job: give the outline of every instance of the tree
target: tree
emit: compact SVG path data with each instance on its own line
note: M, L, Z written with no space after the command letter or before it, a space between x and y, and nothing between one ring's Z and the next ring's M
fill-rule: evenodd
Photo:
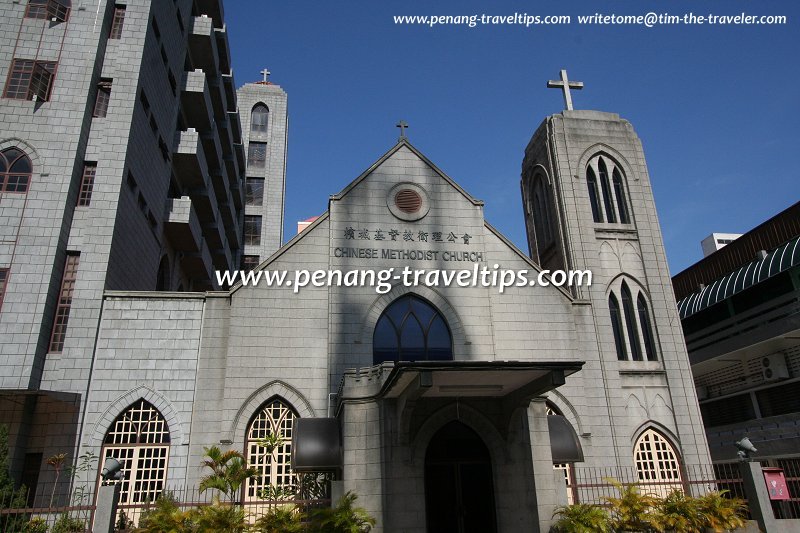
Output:
M226 495L231 502L242 484L248 479L258 474L258 470L253 467L247 467L245 458L240 452L232 450L222 451L217 445L205 449L205 459L201 465L211 469L211 473L202 478L198 489L202 493L209 489L215 489Z
M9 472L9 450L8 441L9 435L8 428L4 425L0 425L0 509L14 509L25 508L27 503L26 495L27 491L24 486L16 490L15 483ZM10 514L6 515L0 515L0 530L5 531L20 531L28 521L27 516L20 514Z

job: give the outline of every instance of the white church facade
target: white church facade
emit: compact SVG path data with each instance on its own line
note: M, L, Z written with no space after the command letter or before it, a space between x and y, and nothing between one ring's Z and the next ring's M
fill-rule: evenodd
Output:
M376 531L547 531L554 508L567 501L564 460L581 466L635 468L642 478L680 483L685 465L708 465L710 459L676 308L642 147L630 124L611 113L566 110L545 120L527 145L522 170L522 188L531 257L516 248L484 219L483 206L403 138L353 182L329 199L329 210L257 268L266 271L376 271L386 269L471 269L475 259L480 266L537 272L544 268L592 270L592 286L562 288L551 286L497 287L396 286L381 295L373 287L236 285L227 291L191 293L105 291L99 330L87 349L93 350L92 369L78 439L82 450L119 458L126 464L129 488L122 497L133 503L166 486L198 484L203 448L212 445L242 451L263 474L243 488L243 500L253 499L261 486L291 483L293 432L300 419L332 419L338 435L337 491L356 491L359 503L378 519ZM254 440L278 432L287 439L267 465ZM48 428L43 414L34 422L29 443L45 445Z

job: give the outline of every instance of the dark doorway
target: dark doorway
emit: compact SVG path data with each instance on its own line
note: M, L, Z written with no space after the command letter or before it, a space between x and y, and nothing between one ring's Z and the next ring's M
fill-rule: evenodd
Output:
M433 437L428 447L425 460L425 486L427 529L428 533L496 533L496 525L492 470L489 452L479 435L462 423L453 421L441 428Z

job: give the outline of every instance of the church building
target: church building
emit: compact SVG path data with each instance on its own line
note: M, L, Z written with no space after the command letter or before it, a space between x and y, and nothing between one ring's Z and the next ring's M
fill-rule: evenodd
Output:
M262 487L292 483L293 469L315 468L303 450L327 437L328 467L336 471L335 492L354 491L382 532L465 531L548 531L554 508L569 501L565 481L574 466L636 469L639 479L680 485L687 466L711 464L674 297L643 150L631 124L613 113L577 110L569 108L543 120L524 152L521 183L530 254L522 252L484 219L484 205L422 154L405 136L330 200L328 210L306 229L255 268L256 272L337 271L344 272L413 269L470 270L475 266L538 273L542 270L591 270L590 286L515 286L511 287L395 285L386 292L371 286L236 284L228 291L162 292L104 291L97 338L91 338L92 370L79 437L81 450L121 459L127 471L122 503L141 502L167 486L198 484L204 447L214 445L241 451L262 473L243 487L242 501L253 503ZM286 439L269 462L256 441L272 432ZM498 176L498 187L512 186Z

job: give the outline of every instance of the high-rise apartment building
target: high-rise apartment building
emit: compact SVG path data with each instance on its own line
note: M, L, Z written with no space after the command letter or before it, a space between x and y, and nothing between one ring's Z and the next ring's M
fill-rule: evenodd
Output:
M116 3L107 1L27 0L0 4L0 116L0 275L2 279L0 318L0 422L9 426L14 472L28 471L49 452L72 451L91 372L104 290L162 291L201 291L219 289L214 271L238 267L242 251L245 157L222 4L220 0L132 0ZM48 426L50 436L47 451L39 445Z

